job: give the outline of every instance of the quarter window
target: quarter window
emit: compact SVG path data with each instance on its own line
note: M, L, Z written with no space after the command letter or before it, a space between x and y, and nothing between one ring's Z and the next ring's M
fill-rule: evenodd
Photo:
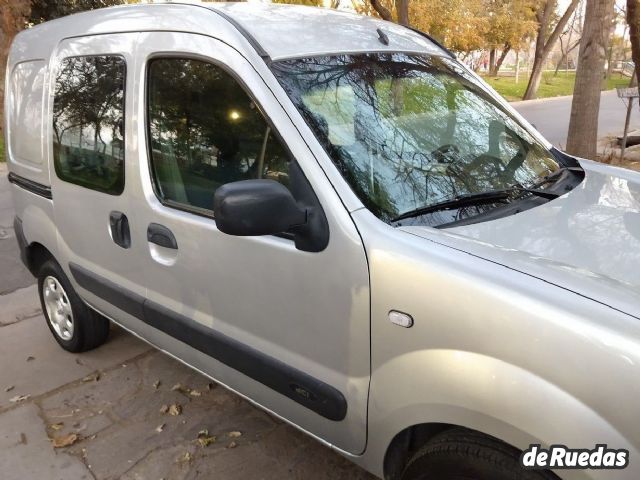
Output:
M126 67L124 59L119 56L100 55L67 58L62 61L55 82L53 116L53 150L55 170L60 179L88 188L111 194L120 194L124 187L124 110Z
M288 185L289 156L253 101L241 86L227 73L219 67L210 63L192 59L165 58L152 60L149 65L148 80L148 115L151 152L151 165L157 192L162 201L211 215L214 190L227 183L247 179L272 179Z

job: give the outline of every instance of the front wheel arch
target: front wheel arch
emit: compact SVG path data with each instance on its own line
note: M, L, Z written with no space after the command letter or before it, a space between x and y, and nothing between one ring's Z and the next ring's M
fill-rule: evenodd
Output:
M478 430L470 429L454 424L433 422L414 425L406 428L397 434L393 439L387 449L384 458L383 470L385 479L390 480L399 480L407 464L413 456L423 448L432 438L449 431L454 431L463 429L476 434L481 435L487 438L504 444L515 452L522 453L522 450L499 439ZM560 479L556 475L550 474L553 478Z

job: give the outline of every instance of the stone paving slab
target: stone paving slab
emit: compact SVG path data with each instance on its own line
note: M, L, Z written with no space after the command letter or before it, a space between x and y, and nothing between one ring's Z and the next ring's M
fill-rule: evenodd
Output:
M12 367L0 370L0 464L3 470L2 479L40 478L58 480L93 479L104 480L119 479L134 480L245 479L364 480L373 478L356 466L309 437L259 409L229 391L118 328L113 326L109 341L98 349L78 355L67 353L58 346L48 329L42 314L0 327L0 363ZM53 449L52 439L77 434L78 440L68 447ZM206 430L216 440L203 447L197 441L199 433ZM180 405L180 415L163 414L163 406ZM19 404L8 401L16 395L31 395ZM6 321L6 315L0 311L0 317Z
M33 404L28 404L0 415L0 464L2 468L2 480L44 479L51 480L76 480L93 479L92 475L81 459L67 453L54 451L47 437L37 406Z
M64 351L55 341L47 326L43 316L39 315L0 328L0 340L1 364L11 366L0 370L0 412L15 405L9 400L18 395L28 395L36 397L56 389L61 386L83 378L92 372L118 364L150 350L150 346L117 328L112 328L110 339L102 348L81 355L77 355Z
M0 295L0 326L8 325L29 318L36 316L41 314L41 308L37 288L35 284L28 287L18 289L10 293L4 295Z

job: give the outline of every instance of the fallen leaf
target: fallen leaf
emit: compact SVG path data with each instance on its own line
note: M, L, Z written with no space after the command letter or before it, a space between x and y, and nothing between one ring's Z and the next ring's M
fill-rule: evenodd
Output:
M227 436L230 438L237 438L243 435L242 434L242 433L238 431L232 431L227 434Z
M170 406L168 411L169 415L173 416L177 416L181 414L182 412L182 407L181 405L176 403L177 404L173 404Z
M213 436L209 435L208 429L204 429L199 432L198 431L197 441L201 447L206 447L212 443L216 443L216 436Z
M79 440L79 436L75 433L71 433L65 436L57 437L53 438L52 442L53 448L61 448L69 446L75 444Z
M200 397L202 395L200 391L194 389L189 392L189 396L190 395L194 397Z
M186 452L178 458L177 461L181 463L188 463L192 460L192 456L190 452Z
M161 383L161 381L160 380L156 380L153 384L154 389L158 389Z
M178 383L174 385L171 390L173 391L177 391L184 394L188 395L192 391L189 387L185 386L184 386L180 383Z
M164 422L163 424L159 425L155 430L157 433L161 433L163 430L165 426Z
M32 356L28 356L26 360L28 362L35 360L35 357Z
M63 421L58 423L52 424L50 426L51 429L56 431L62 429L64 425Z
M9 392L13 390L16 387L12 385L10 386L9 386L5 388L5 392Z
M166 414L169 410L169 406L165 404L166 405L162 405L159 411L161 412L159 413Z
M232 449L237 447L237 443L234 441L233 441L228 444L227 448Z
M18 403L26 400L30 398L30 395L28 394L24 395L19 395L12 397L9 401L12 403Z
M93 373L82 378L82 382L90 382L95 381L97 382L100 378L100 373L96 372Z

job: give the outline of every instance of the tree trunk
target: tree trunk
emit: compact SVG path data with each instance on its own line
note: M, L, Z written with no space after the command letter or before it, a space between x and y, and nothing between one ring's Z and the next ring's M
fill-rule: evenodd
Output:
M511 45L505 44L500 56L497 60L494 67L494 71L491 75L497 76L502 65L507 56L511 49Z
M391 11L384 6L380 1L381 0L370 0L371 5L374 9L380 16L383 20L389 21L393 21L393 17Z
M11 43L16 34L24 28L31 11L30 1L26 0L0 0L0 132L3 128L3 113L6 64Z
M637 79L640 79L640 0L627 0L627 20L629 27L630 42L632 49L632 59L635 64L635 75Z
M489 75L495 75L496 55L496 50L495 48L491 48L489 52Z
M410 26L409 17L409 0L395 0L394 4L397 16L397 23L407 26ZM380 0L369 0L372 7L378 13L382 19L389 21L394 21L392 12L382 4Z
M410 25L409 20L409 0L395 0L395 4L398 22L398 23L402 25L408 26Z
M544 63L557 42L559 37L579 4L580 0L572 0L564 13L547 39L546 34L549 28L549 24L557 4L557 0L547 0L541 10L537 12L538 29L534 61L529 82L523 99L527 100L536 98L544 67Z
M523 100L528 100L537 98L537 91L541 82L544 65L544 61L534 59L534 61L531 72L528 85L524 95Z
M614 0L587 0L585 12L585 17L574 91L567 144L567 152L585 158L595 159L597 152L599 110L604 70L609 41L610 24L614 10Z

